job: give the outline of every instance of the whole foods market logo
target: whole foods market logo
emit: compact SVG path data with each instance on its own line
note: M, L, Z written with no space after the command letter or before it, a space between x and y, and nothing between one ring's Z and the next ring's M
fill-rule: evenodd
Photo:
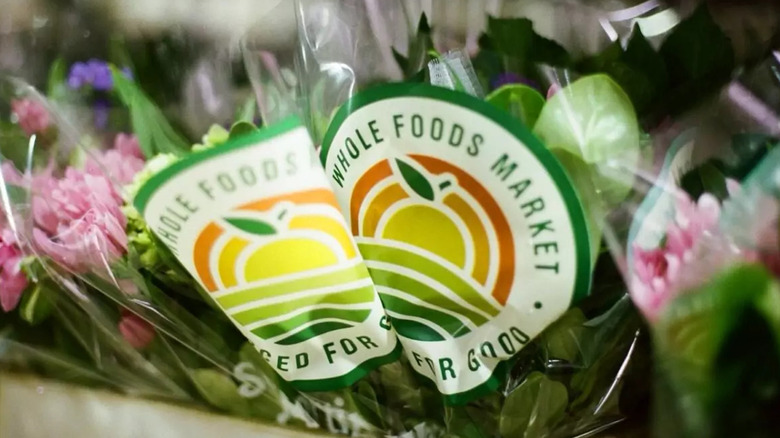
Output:
M345 227L332 192L326 189L314 189L261 200L245 204L205 226L198 235L194 247L194 265L201 282L231 318L245 330L262 339L281 345L294 345L332 331L353 327L365 321L371 313L374 291L370 277Z
M363 91L342 107L323 141L322 158L347 222L414 371L432 380L450 403L463 403L497 388L510 359L567 309L573 301L587 294L591 267L587 225L577 194L559 162L525 127L503 111L463 93L417 84L392 84Z
M504 214L488 191L471 175L445 161L425 155L411 155L380 161L361 176L356 183L350 202L352 232L365 259L387 312L393 319L396 331L404 337L420 341L437 341L464 336L496 317L507 302L514 279L515 250L510 227Z

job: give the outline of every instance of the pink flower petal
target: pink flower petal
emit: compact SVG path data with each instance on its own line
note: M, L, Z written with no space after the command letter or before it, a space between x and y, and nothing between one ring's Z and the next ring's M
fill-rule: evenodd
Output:
M136 315L131 313L125 313L120 320L118 328L124 339L132 346L137 349L141 349L145 348L151 343L155 336L154 328L147 322Z

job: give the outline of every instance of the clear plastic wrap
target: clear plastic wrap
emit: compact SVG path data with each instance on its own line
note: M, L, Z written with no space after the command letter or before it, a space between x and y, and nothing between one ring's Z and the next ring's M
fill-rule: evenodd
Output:
M632 219L624 252L616 250L617 258L624 260L633 300L648 322L653 340L655 377L654 428L655 436L771 436L778 427L771 408L779 398L772 388L778 377L776 344L778 303L777 274L777 223L778 217L776 179L778 169L776 92L780 83L775 73L777 61L771 56L724 86L714 99L668 126L671 139L657 179L649 175L642 180L647 186L639 203L631 203Z
M104 62L80 56L53 68L47 99L15 79L3 82L3 100L9 102L8 129L24 147L3 148L3 207L10 259L29 263L18 316L3 313L2 363L36 368L139 395L197 403L237 416L350 436L480 437L594 436L618 423L642 422L649 391L649 335L626 290L631 279L632 218L653 184L681 118L673 118L727 82L738 59L706 7L683 13L664 7L601 6L567 2L302 0L277 3L233 48L170 31L156 52L151 41L116 41ZM344 188L355 182L360 156L386 162L393 178L365 185L365 197L345 206ZM368 202L389 186L388 194L418 203L381 208ZM38 331L27 326L48 293L56 298ZM105 125L95 123L95 98L108 98L114 111ZM752 122L776 130L772 111L746 111ZM375 251L384 238L402 242ZM68 333L65 341L51 341L51 333ZM216 228L211 244L197 246ZM728 87L727 98L747 89ZM402 219L382 218L388 210Z

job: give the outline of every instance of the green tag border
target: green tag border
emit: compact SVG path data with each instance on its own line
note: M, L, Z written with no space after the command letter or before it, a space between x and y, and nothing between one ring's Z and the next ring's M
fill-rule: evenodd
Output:
M169 180L181 172L210 158L247 147L253 146L259 142L273 138L303 126L298 117L292 116L274 125L259 129L257 132L242 136L211 148L191 153L175 162L154 175L141 187L133 201L133 204L142 216L149 201L155 192Z
M336 134L350 114L363 107L379 101L397 98L417 97L443 101L472 110L487 117L508 131L526 146L548 172L562 197L567 209L576 247L574 292L569 307L573 306L589 295L591 286L591 261L589 237L584 209L572 182L562 166L551 152L527 128L523 123L515 119L509 114L480 99L468 94L426 84L393 83L380 86L358 93L341 106L334 116L323 139L320 154L321 164L325 166L331 145ZM470 401L495 391L503 380L501 375L507 372L512 358L499 362L488 380L476 387L461 393L443 396L446 403L454 406L466 404ZM436 382L426 376L420 375L430 382Z

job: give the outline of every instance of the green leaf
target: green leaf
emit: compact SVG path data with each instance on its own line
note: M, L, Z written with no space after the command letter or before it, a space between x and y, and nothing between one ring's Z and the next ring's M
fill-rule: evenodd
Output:
M253 96L249 96L245 101L243 105L239 108L235 116L235 120L240 122L241 121L253 123L257 112L257 107L256 98Z
M431 35L431 28L427 20L427 16L423 13L420 18L417 29L416 35L410 38L408 50L408 58L393 49L393 56L401 69L406 79L413 79L416 83L419 79L420 72L426 70L425 67L429 59L429 53L434 47Z
M191 377L198 392L208 403L217 408L236 415L248 416L250 412L249 402L238 393L238 387L234 381L227 375L215 369L195 369L190 372Z
M8 122L0 121L0 154L2 159L11 161L17 169L25 169L28 164L28 146L29 138L19 125Z
M620 162L620 169L635 169L640 155L640 135L639 124L631 101L622 89L608 76L600 74L581 78L558 92L546 103L534 128L534 132L550 150L563 149L591 166L596 190L607 205L614 205L623 201L632 189L634 175L629 171L616 170L609 163Z
M364 379L357 383L357 392L353 395L353 399L358 410L363 417L372 424L382 429L386 429L387 425L384 421L382 407L379 401L376 393L369 382Z
M245 135L249 134L258 130L258 129L253 123L245 121L236 121L231 127L229 133L229 139L233 139Z
M728 37L715 22L706 3L702 3L691 16L679 23L662 45L660 51L669 69L671 82L679 84L692 83L696 81L718 79L723 80L729 77L735 65L735 56L731 41Z
M159 153L168 153L178 155L185 155L189 150L189 144L181 135L177 133L159 109L143 92L137 85L114 66L111 69L116 91L121 101L129 108L133 130L137 137L142 151L148 160Z
M508 58L506 67L510 71L526 76L532 76L534 64L541 63L556 66L566 66L570 64L570 57L564 48L555 42L539 35L534 31L531 20L524 18L495 18L491 16L488 20L486 33L487 37L480 38L480 44L483 49L495 51Z
M577 308L572 308L554 323L545 330L540 338L540 344L543 345L547 353L548 358L562 359L570 363L576 363L581 353L582 336L584 331L583 325L587 320L581 309Z
M67 68L66 64L63 58L59 56L52 64L49 70L47 85L47 96L51 99L55 99L62 97L65 87Z
M27 289L23 294L19 310L21 318L32 325L37 325L46 319L51 313L54 307L51 295L51 290L47 288L50 286L47 281L42 281L35 284L32 289Z
M400 160L396 160L397 165L403 179L416 194L424 199L431 201L435 199L433 186L430 183L419 171L405 162Z
M134 67L131 56L128 51L124 36L118 33L115 33L109 38L108 51L109 52L108 61L123 68L128 68L132 69Z
M12 206L22 204L28 202L28 195L27 190L23 187L11 184L6 184L5 187L6 192L9 198L9 200Z
M509 113L519 120L529 129L533 129L545 103L545 98L536 90L525 85L517 84L510 84L498 88L486 97L486 101L497 107Z
M581 71L589 73L606 73L618 83L630 98L637 111L642 111L656 102L669 87L669 80L666 66L663 57L652 48L637 24L625 50L621 47L619 40L612 44L599 54L581 61L578 66Z
M720 274L702 286L680 296L671 302L663 313L656 327L656 343L659 354L673 362L669 364L675 368L674 373L695 387L704 388L709 384L708 380L719 351L728 334L736 327L743 310L753 308L758 310L773 328L777 343L774 347L780 352L780 308L775 308L768 304L777 302L776 298L770 295L780 293L777 284L763 266L746 264L736 266Z
M669 85L669 79L666 64L663 57L652 47L646 38L642 33L640 27L636 25L632 36L625 51L621 57L621 61L636 71L643 73L651 81L653 93L660 93L667 89Z
M242 231L257 235L264 236L276 234L277 230L272 225L264 221L244 218L224 218L225 222Z
M589 73L593 73L604 72L607 66L612 63L620 60L623 53L623 49L621 45L620 41L615 41L600 53L580 60L577 64L577 70Z
M563 149L552 149L553 153L564 168L576 191L583 208L587 225L591 254L591 263L595 265L601 245L602 231L600 225L606 215L605 209L593 179L597 171L593 169L578 157Z
M551 432L551 428L563 418L568 402L568 395L566 387L561 383L549 379L542 373L536 371L529 374L525 381L508 395L501 413L500 426L500 433L502 437L520 437L529 438L546 436Z

